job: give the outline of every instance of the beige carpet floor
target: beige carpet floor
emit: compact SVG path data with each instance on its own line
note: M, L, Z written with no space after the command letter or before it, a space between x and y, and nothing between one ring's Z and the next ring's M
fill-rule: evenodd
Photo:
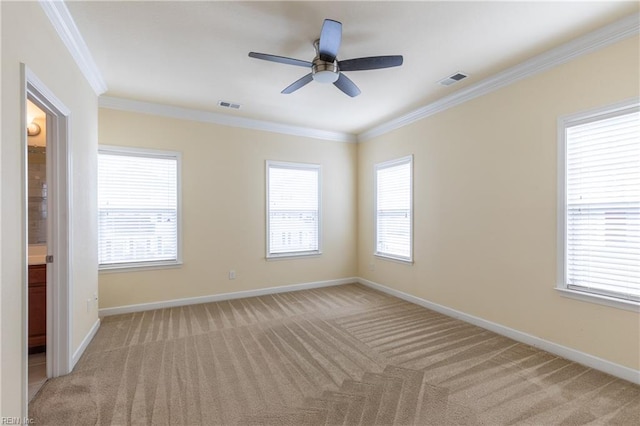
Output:
M49 380L30 404L30 415L38 425L124 425L128 424L179 425L410 425L445 425L468 424L501 425L527 424L532 425L637 425L640 420L640 387L471 325L356 284L107 317L71 375Z

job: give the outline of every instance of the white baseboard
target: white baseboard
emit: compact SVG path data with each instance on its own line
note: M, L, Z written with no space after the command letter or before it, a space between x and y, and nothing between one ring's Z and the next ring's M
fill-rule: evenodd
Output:
M441 305L423 299L363 278L354 277L340 279L312 282L228 293L147 303L99 309L99 317L152 310L228 300L310 289L353 283L358 283L443 314L489 330L512 339L549 352L567 359L640 385L640 371L632 369L544 339ZM85 338L73 357L73 366L77 362L96 332L99 326L99 319Z
M97 332L100 326L100 319L98 318L89 331L82 341L80 345L73 355L71 369L72 371L78 361Z
M443 314L469 323L551 353L586 366L609 374L636 384L640 384L640 371L611 362L568 347L551 342L529 334L444 306L423 299L362 278L358 278L358 283Z
M198 304L228 300L266 295L287 292L311 289L352 283L356 283L360 280L356 277L346 278L289 285L228 293L188 298L177 299L116 307L99 309L99 315L100 317L159 309Z

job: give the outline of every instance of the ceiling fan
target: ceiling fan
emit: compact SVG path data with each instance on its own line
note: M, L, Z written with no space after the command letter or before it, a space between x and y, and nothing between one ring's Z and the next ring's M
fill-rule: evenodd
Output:
M312 71L282 90L282 94L290 94L314 80L321 83L332 83L339 89L350 97L358 96L362 91L347 77L342 73L348 71L370 70L394 67L402 65L404 58L400 55L367 57L337 61L337 55L341 44L342 30L342 24L336 20L325 19L321 31L320 38L313 43L316 51L316 55L312 62L291 58L255 52L250 52L248 57L286 64L310 68Z

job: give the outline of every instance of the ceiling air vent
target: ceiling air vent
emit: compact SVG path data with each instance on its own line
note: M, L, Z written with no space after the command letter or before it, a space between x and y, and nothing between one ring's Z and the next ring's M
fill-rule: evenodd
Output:
M449 86L458 82L468 77L468 75L460 72L458 72L454 74L439 81L438 84L445 86Z
M224 101L219 101L218 104L221 107L235 109L240 109L240 104Z

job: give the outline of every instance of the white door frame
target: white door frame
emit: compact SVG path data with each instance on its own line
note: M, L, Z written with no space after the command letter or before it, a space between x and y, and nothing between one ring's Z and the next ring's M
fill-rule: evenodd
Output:
M70 271L71 237L70 233L71 213L70 203L71 197L71 161L69 145L69 121L70 111L25 64L21 64L21 73L23 85L22 108L23 121L22 146L24 157L22 178L24 218L27 218L27 167L26 102L28 98L46 112L47 152L48 215L47 220L47 255L53 255L53 263L47 263L47 339L46 343L47 377L55 377L70 373L72 368L71 332L72 328L71 294L72 290ZM28 296L23 298L23 332L25 340L23 347L23 372L25 409L28 404L28 379L27 375L28 363ZM22 232L25 243L25 256L28 256L28 248L27 233L28 221L25 220ZM28 288L28 270L24 275L23 290ZM26 290L22 293L29 295Z

